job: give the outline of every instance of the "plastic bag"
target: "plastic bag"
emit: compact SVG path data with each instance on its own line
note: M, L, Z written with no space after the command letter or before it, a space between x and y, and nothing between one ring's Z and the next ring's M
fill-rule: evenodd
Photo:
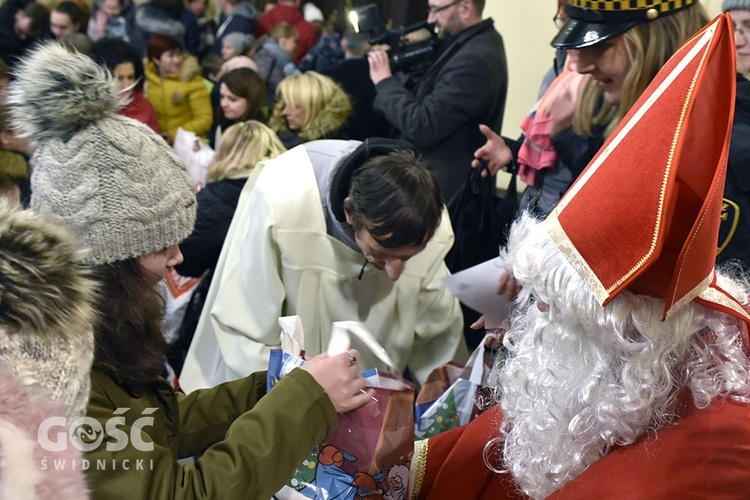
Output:
M482 394L482 401L477 404L477 395L487 383L487 374L491 368L484 360L487 340L496 339L496 334L488 333L473 352L465 366L448 363L433 370L426 380L417 397L415 408L415 438L420 439L429 438L441 432L466 424L489 407L486 391Z
M215 152L211 147L192 132L184 130L180 127L177 132L173 144L173 150L183 161L188 171L195 181L198 188L202 188L206 183L207 169L213 159Z

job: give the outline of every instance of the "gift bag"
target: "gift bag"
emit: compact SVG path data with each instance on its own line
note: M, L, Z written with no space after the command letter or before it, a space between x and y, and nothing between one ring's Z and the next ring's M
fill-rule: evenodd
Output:
M188 171L195 181L198 187L202 188L206 183L207 170L214 156L215 152L211 147L192 132L185 130L179 127L173 142L173 150L183 161Z
M363 373L367 385L374 393L373 401L353 411L340 415L337 430L319 444L299 467L287 485L274 496L279 499L315 498L324 499L352 499L369 496L388 495L397 498L408 490L410 461L413 450L414 430L414 385L399 376L373 369ZM391 359L361 324L350 322L334 323L329 350L331 355L347 350L348 333L356 335L367 345L374 347L373 352L387 365L393 367ZM305 363L301 358L282 350L273 350L269 364L268 383L271 387L288 372Z
M491 363L485 360L486 343L498 336L493 333L488 333L473 352L465 366L448 363L433 370L422 387L417 398L415 408L415 439L425 439L452 428L467 424L480 413L488 408L488 392L485 388L487 375L492 367ZM478 405L478 397L481 401Z

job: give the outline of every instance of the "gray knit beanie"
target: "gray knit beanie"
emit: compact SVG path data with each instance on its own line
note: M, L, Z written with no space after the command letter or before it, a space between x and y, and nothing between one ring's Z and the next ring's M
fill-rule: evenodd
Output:
M722 4L722 12L726 13L731 10L750 10L750 0L724 0Z
M97 265L142 256L178 244L193 231L196 209L194 184L183 164L163 139L142 123L116 114L120 104L116 80L107 71L85 55L70 52L57 42L50 42L32 50L16 71L8 96L14 123L23 136L38 144L32 159L32 209L58 220L77 231L82 247L89 252L84 258L84 264Z
M255 40L252 35L246 34L239 32L232 32L225 35L222 39L223 43L225 41L233 46L237 54L243 54L249 49L250 49Z

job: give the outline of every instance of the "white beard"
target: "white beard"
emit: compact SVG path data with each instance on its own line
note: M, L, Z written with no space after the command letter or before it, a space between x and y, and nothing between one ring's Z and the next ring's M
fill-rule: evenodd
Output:
M564 486L605 455L612 445L627 445L673 422L677 416L677 400L689 388L696 408L706 408L716 396L731 394L746 400L750 394L750 379L741 342L737 342L738 321L690 302L665 321L661 319L665 303L660 299L623 292L604 308L598 304L589 289L556 248L545 231L528 218L523 218L512 233L506 262L512 263L512 270L523 286L521 304L503 341L509 350L505 364L497 363L492 379L504 416L499 437L490 441L485 449L485 460L492 469L509 471L520 488L532 498L544 498ZM549 310L541 313L535 301L547 305Z
M507 337L514 351L501 373L502 401L505 428L504 463L525 493L535 498L544 498L576 477L605 454L608 447L614 444L629 444L645 433L656 424L655 412L664 413L673 401L668 387L663 390L658 387L673 382L665 377L659 364L647 363L641 351L639 363L641 369L656 365L657 373L637 373L641 383L651 379L652 387L645 387L633 379L623 382L625 363L630 354L614 345L606 350L591 340L591 334L578 330L570 331L559 320L550 320L532 304L524 319L518 321Z

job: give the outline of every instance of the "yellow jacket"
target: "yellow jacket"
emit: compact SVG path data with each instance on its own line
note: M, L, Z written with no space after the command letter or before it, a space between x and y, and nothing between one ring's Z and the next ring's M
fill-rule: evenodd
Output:
M147 62L145 69L146 82L145 90L146 96L153 106L156 113L160 130L168 133L173 140L179 127L192 132L199 136L205 136L211 127L213 120L213 111L209 94L203 81L197 62L194 57L188 56L184 59L182 68L179 74L173 74L160 77L153 62Z

